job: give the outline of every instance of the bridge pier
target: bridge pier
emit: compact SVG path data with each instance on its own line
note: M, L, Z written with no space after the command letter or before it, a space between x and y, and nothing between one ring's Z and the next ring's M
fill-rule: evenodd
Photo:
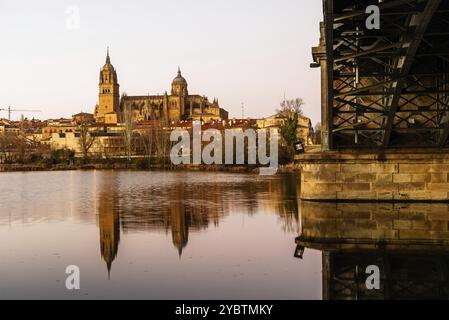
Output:
M442 32L442 26L447 24L449 16L449 1L431 0L379 1L381 28L375 31L366 26L366 8L373 3L367 0L355 1L347 0L343 1L323 0L324 21L320 25L321 34L318 46L311 49L314 61L310 67L321 68L322 153L305 153L296 158L302 168L301 198L305 200L326 201L429 201L449 202L449 69L447 33Z
M300 196L302 200L320 201L407 202L449 202L449 154L443 152L433 151L425 152L421 150L402 150L398 151L386 151L382 153L373 153L356 151L348 152L331 152L307 153L296 157L301 167L301 191Z

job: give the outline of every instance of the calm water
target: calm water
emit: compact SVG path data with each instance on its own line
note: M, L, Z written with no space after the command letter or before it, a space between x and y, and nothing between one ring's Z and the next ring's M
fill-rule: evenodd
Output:
M322 299L322 255L319 249L308 249L304 260L294 259L295 239L301 232L300 205L297 199L298 176L260 177L256 175L209 173L174 173L162 172L79 171L73 172L17 173L0 173L0 298L61 298L66 299L89 298L186 299ZM69 265L78 265L81 271L81 290L74 292L65 289L65 268Z
M0 299L25 298L95 299L99 298L152 299L413 299L424 298L447 299L449 292L449 204L318 203L298 201L299 177L294 175L267 177L241 174L105 171L20 173L0 173ZM68 291L65 287L65 268L70 265L79 266L81 271L81 291ZM381 283L378 290L366 290L367 266L379 266Z

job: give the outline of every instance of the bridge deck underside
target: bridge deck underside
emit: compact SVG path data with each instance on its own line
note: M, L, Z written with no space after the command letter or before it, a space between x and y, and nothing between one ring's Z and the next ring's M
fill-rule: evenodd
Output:
M382 2L365 0L352 1L342 0L336 1L324 0L325 22L325 34L329 82L328 103L329 109L330 149L368 148L372 149L405 148L449 148L449 1L437 0L386 0ZM380 8L380 30L368 30L366 26L367 19L366 8L374 4Z

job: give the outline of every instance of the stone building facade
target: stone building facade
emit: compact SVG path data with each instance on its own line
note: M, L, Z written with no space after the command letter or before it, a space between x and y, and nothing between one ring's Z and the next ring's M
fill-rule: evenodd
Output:
M117 123L119 119L120 94L117 73L111 62L108 49L106 60L106 62L104 66L100 72L99 87L99 100L98 104L95 109L95 113L94 115L96 122L103 123Z
M177 75L172 82L170 94L166 93L162 95L130 96L125 95L120 99L118 79L116 70L112 65L108 50L106 63L100 73L99 96L99 102L95 110L95 122L102 123L112 124L124 121L125 113L132 114L134 122L153 120L159 120L169 122L177 122L185 120L215 121L219 121L228 119L228 112L221 108L217 98L211 103L207 97L199 95L190 95L188 91L188 85L179 68Z
M217 98L211 103L207 97L199 95L190 95L188 91L188 84L185 78L183 77L180 69L178 69L178 73L171 86L171 94L166 93L163 95L141 96L124 96L121 102L121 109L124 113L127 110L132 110L133 114L133 119L137 121L156 120L164 120L168 122L178 122L184 120L219 121L228 119L228 112L220 108Z
M297 136L298 140L302 141L306 145L312 145L313 143L312 139L314 131L312 124L311 119L301 115L298 119ZM257 127L260 129L277 129L279 134L280 129L284 122L284 119L278 115L273 116L257 120Z

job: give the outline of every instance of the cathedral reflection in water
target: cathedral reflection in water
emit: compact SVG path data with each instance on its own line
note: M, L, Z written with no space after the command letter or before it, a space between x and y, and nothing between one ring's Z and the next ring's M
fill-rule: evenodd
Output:
M121 233L136 232L164 232L170 236L174 246L181 259L184 250L188 244L190 232L196 233L208 229L211 225L218 226L221 219L234 212L244 213L250 215L266 210L273 211L279 215L283 230L299 232L299 224L297 192L297 176L292 176L287 179L261 179L260 183L255 188L253 179L246 183L239 183L234 185L231 183L221 184L211 181L210 185L205 184L197 185L181 181L172 184L161 193L160 189L152 187L147 189L131 189L123 191L123 186L119 189L120 179L118 174L112 171L103 174L98 186L97 205L101 257L105 261L110 278L112 265L118 254ZM122 190L119 195L117 190Z
M449 299L449 204L368 204L364 203L346 204L303 202L301 206L302 233L296 240L298 253L304 253L303 259L307 259L307 249L322 250L323 288L323 298L328 300L361 299ZM367 290L366 281L369 276L366 272L367 267L373 265L380 267L381 290Z
M322 251L322 290L324 299L449 299L449 204L413 203L409 204L361 203L353 204L337 203L298 202L297 197L298 191L297 177L264 179L256 177L259 181L220 184L215 182L197 184L193 181L176 180L163 188L151 187L128 188L117 173L111 172L103 174L97 186L96 206L99 228L101 257L105 261L109 275L114 261L118 258L121 235L133 232L163 232L170 238L180 259L188 243L190 234L205 231L211 226L218 226L223 219L234 212L252 215L263 212L275 212L279 217L280 225L285 231L298 233L296 256L307 260L309 249ZM365 283L367 279L366 268L372 264L380 268L381 290L368 290Z

